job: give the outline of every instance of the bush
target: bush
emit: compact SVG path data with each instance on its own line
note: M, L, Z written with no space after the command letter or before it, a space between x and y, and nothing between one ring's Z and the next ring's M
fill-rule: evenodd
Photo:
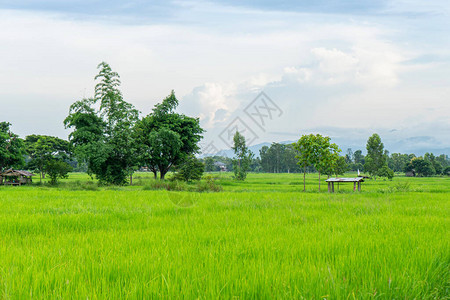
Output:
M218 192L223 190L222 186L216 184L215 182L215 178L210 175L209 175L207 176L206 176L204 181L200 181L197 185L197 191L200 192L205 192L209 191L214 192Z
M394 176L394 171L390 169L387 165L385 165L380 169L379 170L377 174L380 177L386 177L390 180L392 180Z
M184 163L180 165L177 169L177 173L171 178L174 180L182 180L187 182L196 181L200 180L203 174L205 169L205 165L199 160L193 156L191 156L186 159Z
M50 184L55 185L57 184L59 178L68 178L68 173L72 171L72 166L67 163L63 161L57 160L51 160L46 164L46 168L45 168L47 173L50 178Z

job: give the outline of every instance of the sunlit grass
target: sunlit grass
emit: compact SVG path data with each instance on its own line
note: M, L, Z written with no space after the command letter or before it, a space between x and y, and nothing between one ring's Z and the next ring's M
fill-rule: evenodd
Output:
M363 191L354 193L350 184L340 186L340 193L328 194L324 183L322 193L318 193L317 175L307 175L307 193L302 193L302 174L250 174L246 182L234 182L229 174L216 174L225 191L217 193L198 193L174 192L172 195L193 197L193 207L176 206L165 191L143 190L147 180L152 180L150 174L135 174L134 187L98 187L84 174L73 174L58 187L40 186L0 187L0 298L182 298L297 298L314 299L393 298L442 299L449 296L450 261L449 206L450 178L416 178L396 177L393 181L369 180L363 183ZM408 191L389 188L408 182ZM78 187L86 185L96 186L94 190L84 190Z

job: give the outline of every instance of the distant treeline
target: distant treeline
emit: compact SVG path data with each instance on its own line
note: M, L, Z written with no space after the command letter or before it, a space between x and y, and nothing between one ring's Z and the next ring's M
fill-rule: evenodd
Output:
M391 153L384 151L388 167L393 171L397 173L408 173L408 175L417 176L450 175L450 161L449 156L441 153L438 157L432 153L427 153L423 156L417 156L414 154ZM298 153L294 148L292 144L282 144L273 142L270 146L263 146L259 152L259 157L253 158L250 168L250 172L277 173L299 173L303 172L302 168L297 164L298 160L296 157ZM365 171L364 167L366 160L361 149L354 151L349 147L343 156L345 159L345 171L361 172ZM223 170L232 171L233 169L231 158L223 156L210 156L200 159L205 165L205 172L215 172ZM314 166L309 166L306 171L310 173L317 172Z
M188 116L175 112L179 102L173 90L163 101L155 105L149 115L141 117L132 104L125 101L121 92L119 76L107 63L103 62L98 65L99 73L95 77L94 97L77 100L69 107L69 114L64 121L64 126L72 131L69 135L69 140L43 135L30 135L22 139L10 130L11 123L0 121L0 173L9 168L23 168L39 173L42 179L48 174L54 184L60 178L64 178L72 170L86 172L95 177L103 184L126 184L136 170L148 170L163 181L168 171L176 171L174 178L189 181L200 179L204 171L234 171L236 180L244 180L247 172L287 173L314 172L328 176L337 176L349 171L359 171L367 173L374 178L381 177L392 179L395 172L404 172L409 176L417 176L450 175L450 162L448 156L443 154L436 156L430 152L421 157L417 157L413 154L388 153L377 133L368 138L366 147L367 155L363 155L361 150L353 151L349 148L344 156L341 150L329 137L318 134L302 135L297 142L290 144L272 143L270 147L264 146L256 158L248 149L245 139L239 132L235 132L233 149L235 154L233 159L219 156L207 157L200 160L195 156L200 152L199 142L203 137L203 131L198 118Z

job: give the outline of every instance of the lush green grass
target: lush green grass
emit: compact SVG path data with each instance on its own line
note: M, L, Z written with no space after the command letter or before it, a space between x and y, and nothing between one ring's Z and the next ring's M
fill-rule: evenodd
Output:
M245 183L237 183L231 180L230 174L218 174L225 191L218 193L194 193L145 190L143 186L150 180L148 174L136 174L133 187L96 187L95 182L88 184L86 174L74 174L58 188L45 186L0 187L0 299L47 298L255 298L330 298L335 299L372 298L447 299L450 291L450 201L450 178L396 178L392 181L370 180L364 183L362 193L354 193L350 184L340 186L341 193L328 194L324 184L321 193L317 193L317 176L308 174L307 193L302 192L302 174L251 174ZM194 206L182 207L173 204L174 197L189 197Z

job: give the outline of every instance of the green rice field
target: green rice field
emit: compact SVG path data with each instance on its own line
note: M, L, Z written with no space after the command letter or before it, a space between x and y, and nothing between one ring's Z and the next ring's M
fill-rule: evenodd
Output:
M213 174L224 191L199 193L152 190L150 174L139 173L134 176L134 185L122 187L100 187L86 175L73 173L57 187L41 185L14 187L0 187L0 299L218 299L450 299L450 177L418 178L395 177L393 181L367 180L362 184L362 192L352 192L353 184L341 184L337 193L329 195L324 180L319 194L317 175L307 175L307 191L303 192L303 174L250 174L245 182L233 181L230 174ZM177 205L178 199L185 199L189 205Z

